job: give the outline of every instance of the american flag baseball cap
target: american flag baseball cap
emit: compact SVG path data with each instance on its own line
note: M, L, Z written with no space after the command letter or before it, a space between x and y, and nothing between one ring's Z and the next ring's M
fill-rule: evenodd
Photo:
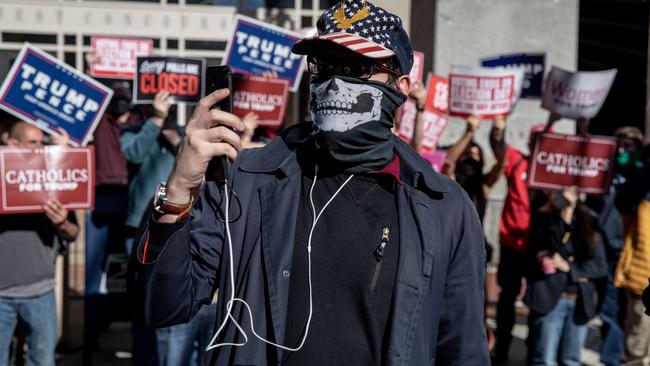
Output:
M333 49L342 48L357 54L373 59L382 60L395 57L401 74L406 75L410 72L413 62L413 51L407 34L399 17L365 0L345 0L324 12L320 17L317 23L318 35L300 40L293 45L292 51L297 54L306 55L314 55L327 53Z

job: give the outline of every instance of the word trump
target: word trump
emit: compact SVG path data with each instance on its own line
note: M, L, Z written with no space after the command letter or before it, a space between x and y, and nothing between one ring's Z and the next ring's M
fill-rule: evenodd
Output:
M299 61L302 56L291 53L291 46L282 44L255 36L242 31L236 31L235 36L237 53L244 56L245 61L253 63L257 60L279 67L290 69L294 67L294 62Z
M80 183L87 183L89 180L89 173L88 169L27 169L23 170L8 170L5 174L5 182L9 185L18 185L18 192L39 192L44 190L49 192L56 191L72 191L77 189Z
M82 122L86 119L88 114L93 113L98 111L100 107L99 103L74 89L70 88L67 84L53 78L44 72L38 71L33 66L23 63L21 66L20 79L21 77L20 90L33 92L33 96L29 94L25 96L29 101L35 103L40 102L45 103L49 106L62 110L67 116L72 117L78 121ZM73 118L67 118L68 122L73 122Z

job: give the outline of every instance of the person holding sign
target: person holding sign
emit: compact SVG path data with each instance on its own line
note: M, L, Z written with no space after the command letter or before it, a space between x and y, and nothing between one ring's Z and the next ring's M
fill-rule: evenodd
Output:
M208 352L209 365L393 365L486 366L489 362L483 316L483 300L485 252L483 234L475 208L460 186L439 174L408 145L392 134L396 109L406 100L414 54L400 18L364 0L345 0L325 12L318 21L318 35L293 44L293 53L308 55L312 122L292 126L263 148L239 151L244 124L235 115L209 108L228 96L228 90L219 90L203 98L189 122L170 177L158 190L155 211L137 245L137 257L131 282L143 294L145 319L149 325L162 326L186 322L219 290L217 327ZM235 161L222 182L205 181L208 164L214 157Z
M497 282L501 289L497 306L497 319L496 345L492 357L492 364L501 365L507 363L512 336L512 330L515 319L515 301L520 292L525 269L525 256L529 233L531 206L527 183L529 158L511 146L506 146L504 175L507 183L507 192L499 224L499 233L500 253L497 277ZM532 153L537 139L543 132L551 131L554 123L561 118L558 114L550 113L546 126L542 125L534 126L531 130L529 141L529 148Z
M476 207L480 218L483 219L490 189L496 182L502 173L505 165L504 132L506 119L502 116L495 117L490 137L490 143L495 153L496 162L487 174L483 175L483 166L484 162L483 153L479 145L472 141L475 132L481 122L480 118L476 116L470 116L467 120L467 128L465 133L458 142L449 149L443 168L442 173L459 183L465 190Z
M0 215L0 364L7 360L11 341L18 319L25 323L28 329L26 337L28 364L39 365L54 365L55 349L57 338L55 293L55 258L62 246L75 239L79 231L74 213L70 212L54 199L44 203L42 213ZM15 121L10 131L2 136L3 144L15 147L43 147L44 135L41 130L23 121Z
M530 228L530 239L526 262L528 286L525 300L530 309L531 338L533 342L532 366L551 366L557 364L567 366L581 366L581 351L586 340L588 331L587 322L597 315L596 290L596 281L606 276L607 272L605 249L595 223L585 205L580 201L577 188L574 187L563 191L555 191L550 193L546 202L538 211L532 214Z

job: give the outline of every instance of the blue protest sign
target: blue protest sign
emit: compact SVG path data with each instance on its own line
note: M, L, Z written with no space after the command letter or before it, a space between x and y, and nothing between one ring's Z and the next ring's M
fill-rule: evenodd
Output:
M297 92L304 67L303 56L291 53L292 44L304 37L299 33L293 32L280 27L238 14L235 18L233 31L226 48L224 65L229 65L233 71L250 75L260 75L268 71L276 72L279 78L290 80L291 92Z
M62 128L69 134L71 146L85 146L91 138L113 93L109 88L58 60L44 51L25 43L5 80L0 88L0 107L24 121L28 122L51 134L59 134L58 129Z
M541 98L543 81L545 66L545 53L526 54L518 54L504 55L481 59L481 66L486 67L522 68L523 67L525 74L520 98Z

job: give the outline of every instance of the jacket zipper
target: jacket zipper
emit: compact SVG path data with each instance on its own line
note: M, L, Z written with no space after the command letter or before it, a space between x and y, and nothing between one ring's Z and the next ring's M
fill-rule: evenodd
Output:
M384 252L389 240L389 236L390 230L388 227L384 227L382 231L381 239L380 243L375 250L374 254L376 261L375 269L372 278L370 286L370 291L375 291L381 270Z

